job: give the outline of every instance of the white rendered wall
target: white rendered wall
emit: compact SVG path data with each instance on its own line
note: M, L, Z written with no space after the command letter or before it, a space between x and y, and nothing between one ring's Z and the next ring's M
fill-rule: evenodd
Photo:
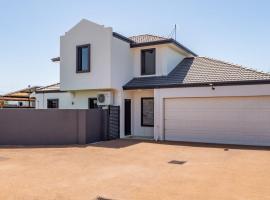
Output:
M165 56L164 60L165 60L163 68L163 75L165 75L169 73L183 60L186 56L178 51L176 49L171 46L169 47L164 49L165 53L164 57Z
M35 93L31 96L34 96L36 99L36 109L47 109L47 100L50 99L59 99L59 109L72 109L72 97L71 93L67 92L62 92L60 93Z
M70 90L96 89L111 88L111 54L112 32L111 28L102 26L94 23L87 20L82 20L75 26L72 29L65 33L65 35L60 37L60 56L61 60L60 65L60 89L65 91ZM84 73L76 73L76 46L85 44L91 44L90 72Z
M75 91L71 93L72 95L73 106L71 107L74 109L88 109L88 99L91 98L95 98L97 97L97 93L99 92L95 91L91 91L88 90L84 91Z
M140 136L153 137L154 135L154 127L145 127L141 126L141 98L144 97L154 97L154 91L152 90L136 90L132 91L124 91L124 99L131 99L131 109L132 113L131 118L131 132L133 136ZM122 120L122 121L124 125L124 116ZM122 110L124 111L124 105Z
M141 77L141 50L144 49L150 49L155 48L156 50L156 74L154 75L148 75L151 76L159 76L166 75L182 61L184 57L191 56L175 47L174 45L170 44L164 44L162 45L155 45L151 46L143 47L132 48L133 57L134 69L134 77Z
M112 88L119 90L122 90L123 85L124 85L133 78L133 55L130 48L130 44L124 41L114 37L112 39L112 47L111 68L112 66L111 73L111 84Z
M163 75L163 71L162 67L165 66L165 45L155 45L153 46L152 46L132 48L133 57L134 69L134 77L141 77L141 50L144 49L150 49L155 48L156 50L156 74L154 75L149 75L152 76L158 76Z
M61 92L57 93L40 93L34 94L31 96L36 97L36 109L47 109L47 99L59 99L59 109L88 109L88 99L91 98L97 98L97 94L104 92L102 91L84 90L86 91Z

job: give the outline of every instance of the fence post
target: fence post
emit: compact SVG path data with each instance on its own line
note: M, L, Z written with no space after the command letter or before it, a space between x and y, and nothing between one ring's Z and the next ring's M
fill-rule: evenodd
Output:
M86 124L86 120L87 116L86 115L86 111L84 110L77 110L77 124L78 128L77 131L78 139L77 137L78 144L86 144L86 130L87 132Z
M102 120L103 124L102 129L102 140L104 141L109 140L109 111L108 109L104 109L102 113Z

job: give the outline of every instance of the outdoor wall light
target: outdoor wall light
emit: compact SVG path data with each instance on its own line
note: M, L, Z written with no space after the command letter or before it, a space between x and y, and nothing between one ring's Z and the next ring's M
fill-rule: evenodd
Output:
M210 87L211 85L211 89L214 90L215 90L215 88L213 84L209 84Z

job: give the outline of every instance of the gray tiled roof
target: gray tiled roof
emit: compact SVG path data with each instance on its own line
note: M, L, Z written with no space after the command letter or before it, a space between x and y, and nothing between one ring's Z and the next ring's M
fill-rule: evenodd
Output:
M259 72L254 70L245 68L241 66L205 57L194 57L190 58L186 58L181 62L166 76L145 77L141 77L135 78L128 82L123 88L126 89L154 88L187 85L195 84L218 83L234 82L253 81L270 80L270 74L268 73Z
M162 36L157 36L149 34L145 34L143 35L139 35L130 37L128 38L136 43L144 43L149 42L160 41L169 39L170 38L160 37Z

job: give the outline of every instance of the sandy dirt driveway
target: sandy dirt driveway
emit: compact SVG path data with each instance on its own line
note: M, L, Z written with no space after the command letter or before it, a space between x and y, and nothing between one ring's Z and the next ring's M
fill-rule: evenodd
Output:
M72 199L89 200L99 198L121 200L144 199L172 199L195 200L205 199L222 200L259 200L270 199L270 149L246 148L235 146L220 146L179 143L160 143L138 140L116 140L114 141L103 142L93 145L82 146L48 147L0 147L0 199L7 200L37 200L42 199L51 200Z

